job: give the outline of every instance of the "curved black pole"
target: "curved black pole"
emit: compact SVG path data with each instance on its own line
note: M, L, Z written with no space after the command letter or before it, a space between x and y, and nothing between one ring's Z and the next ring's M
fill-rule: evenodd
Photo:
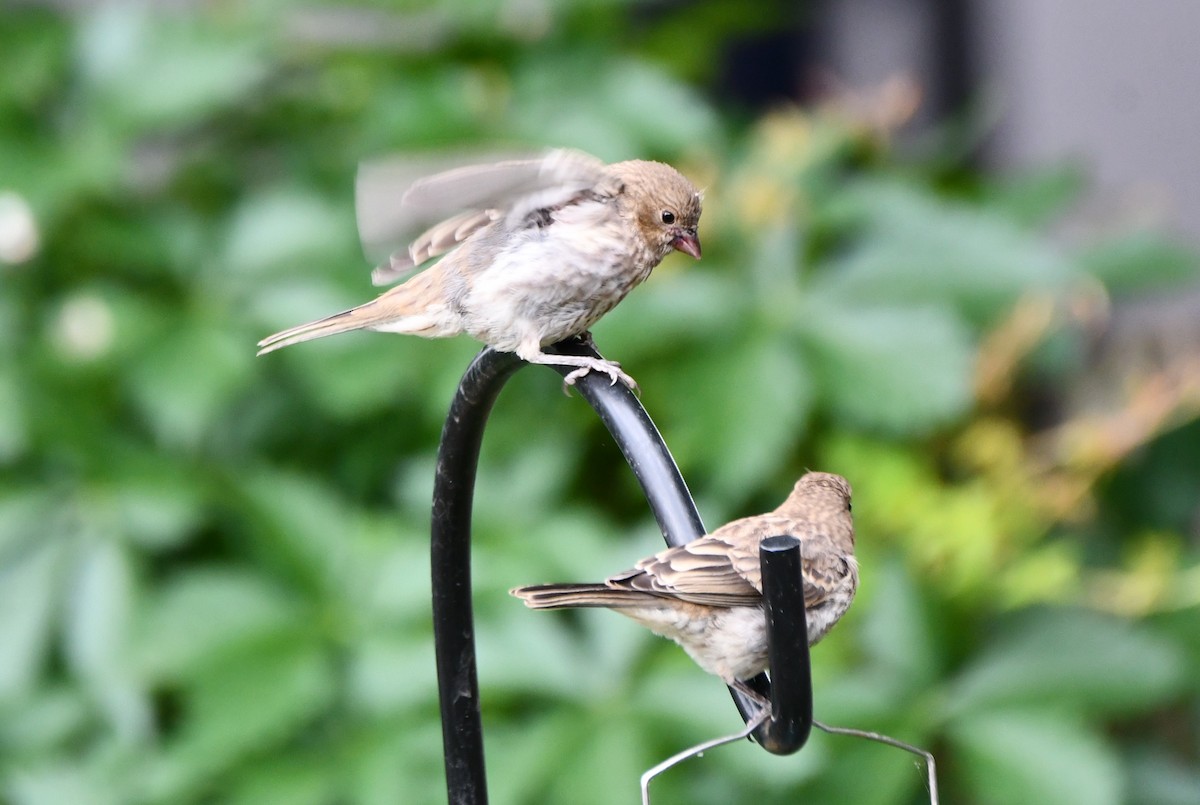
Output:
M798 539L787 538L796 544L794 550L762 549L764 596L767 602L771 678L761 674L746 683L763 698L772 702L772 716L756 729L753 738L771 753L783 755L794 753L804 745L811 730L812 714L811 673ZM578 380L576 386L583 398L593 407L614 438L643 489L668 545L679 546L707 533L685 483L664 441L633 392L602 374L591 372ZM548 352L600 357L589 334L548 347ZM759 704L732 687L729 691L745 723L757 715ZM565 377L574 367L551 366Z
M667 544L671 546L682 545L705 534L706 530L690 493L664 441L635 394L623 384L613 384L610 377L592 371L580 378L575 385L581 396L591 405L613 437L643 490ZM546 351L556 354L579 355L600 358L589 334L552 345ZM576 368L568 366L550 366L565 377Z
M475 649L470 563L470 532L472 501L480 446L487 418L505 382L523 364L515 355L486 348L472 361L461 381L445 422L437 461L431 527L431 564L434 632L448 797L451 805L486 805L487 795ZM641 485L668 545L681 545L706 533L686 485L661 437L635 395L622 385L613 385L607 376L592 372L580 378L575 386L608 428ZM748 683L772 703L772 717L755 732L756 739L771 752L785 754L799 749L811 728L811 694L807 640L801 638L802 655L793 639L778 640L771 634L771 668L781 675L772 686L763 674ZM776 610L780 623L788 619L777 613L801 613L801 632L806 635L797 548L795 571L780 571L764 551L763 580L781 578ZM546 351L600 357L588 335L561 342ZM808 709L797 708L795 697L780 699L780 692L796 683L807 689ZM731 690L744 721L754 716L757 704L740 692ZM565 376L571 367L553 367Z

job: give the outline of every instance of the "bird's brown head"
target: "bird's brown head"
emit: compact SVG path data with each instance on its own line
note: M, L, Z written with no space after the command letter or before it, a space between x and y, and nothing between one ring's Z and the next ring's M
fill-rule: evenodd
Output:
M639 231L659 260L673 249L686 253L697 259L701 258L701 247L697 231L702 209L702 195L689 180L669 165L653 161L634 160L611 165L610 169L623 183L629 210L635 217Z
M852 492L848 481L840 475L821 472L808 472L797 481L790 495L780 507L781 513L810 517L832 517L850 514Z

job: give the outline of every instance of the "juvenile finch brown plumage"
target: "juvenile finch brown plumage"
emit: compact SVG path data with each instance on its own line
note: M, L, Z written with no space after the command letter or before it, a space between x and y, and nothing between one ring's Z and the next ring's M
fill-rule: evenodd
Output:
M598 584L556 584L520 587L510 591L533 609L600 607L613 609L679 644L701 667L731 685L746 690L741 683L766 670L768 662L767 626L762 591L759 550L764 538L775 535L792 535L800 540L809 645L816 643L837 623L852 602L858 585L858 566L855 558L850 486L842 476L811 471L800 478L786 500L772 512L733 521L705 536L639 561L633 569L615 575Z
M406 255L398 255L376 272L376 280L386 280L442 255L440 261L368 303L267 337L259 343L259 354L320 337L360 329L411 334L432 338L468 334L499 351L514 352L527 362L577 367L565 378L568 385L589 371L601 371L633 388L634 382L615 362L582 356L549 355L542 347L586 331L643 281L667 254L676 249L699 259L702 254L697 232L702 197L693 185L672 167L661 163L637 160L608 165L579 151L555 150L538 159L508 161L451 170L415 182L401 199L401 204L454 214L413 240Z

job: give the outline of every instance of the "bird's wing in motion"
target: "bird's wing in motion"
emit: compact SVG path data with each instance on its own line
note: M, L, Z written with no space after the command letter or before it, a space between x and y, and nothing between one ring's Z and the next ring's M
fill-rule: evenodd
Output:
M605 165L602 161L584 153L567 149L554 149L537 158L512 160L460 167L417 180L404 195L402 203L441 214L447 212L472 208L508 208L516 198L552 188L567 187L566 195L572 195L581 189L595 185L604 174Z
M502 217L501 211L496 209L468 211L451 217L435 225L414 239L406 252L400 251L389 256L388 261L374 270L372 276L373 285L383 285L396 281L426 261L449 251L483 227Z
M415 238L407 250L394 254L371 275L376 286L393 282L431 258L445 253L484 227L505 216L515 224L540 209L552 209L565 204L604 181L604 162L581 152L558 148L534 159L513 159L455 168L414 180L396 205L395 191L404 169L388 163L367 164L360 168L357 191L359 230L366 248L407 233L420 221L439 221Z

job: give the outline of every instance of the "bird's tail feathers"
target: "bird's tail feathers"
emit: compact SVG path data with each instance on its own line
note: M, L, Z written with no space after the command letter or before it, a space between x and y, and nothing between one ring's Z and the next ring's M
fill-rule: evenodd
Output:
M382 319L369 309L371 303L328 316L318 320L296 326L271 335L258 343L260 356L284 347L327 336L369 327Z
M418 335L429 338L445 337L458 334L462 331L456 320L448 314L443 296L442 273L437 271L425 271L369 302L315 321L284 330L260 341L258 355L262 355L283 347L335 334L361 329L369 329Z
M535 609L554 609L584 607L620 608L642 606L654 603L657 598L650 594L629 590L617 589L601 584L549 584L520 587L510 590L510 594L523 600L528 608Z

